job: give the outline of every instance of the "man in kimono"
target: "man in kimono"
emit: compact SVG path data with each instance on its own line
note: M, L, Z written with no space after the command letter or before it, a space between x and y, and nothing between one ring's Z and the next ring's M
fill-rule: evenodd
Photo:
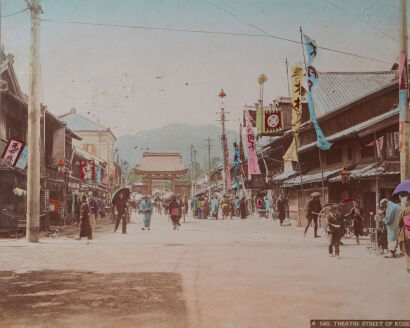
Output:
M211 201L211 216L217 220L218 220L218 215L219 203L218 199L216 195L214 195Z
M388 258L394 258L398 243L399 229L398 222L398 218L400 211L400 206L391 201L386 200L388 199L383 199L380 203L380 208L385 211L385 216L383 221L386 225L387 229L387 234L389 254L384 257Z
M153 213L153 204L151 200L148 195L145 195L142 202L140 206L140 210L143 214L143 221L144 227L140 228L145 231L145 227L148 230L150 230L150 226L152 211Z

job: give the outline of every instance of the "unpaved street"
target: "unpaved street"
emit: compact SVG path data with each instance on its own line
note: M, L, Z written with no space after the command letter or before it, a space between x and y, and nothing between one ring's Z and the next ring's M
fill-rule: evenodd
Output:
M100 223L91 244L63 235L56 238L43 238L39 244L29 244L24 240L0 239L0 327L251 327L307 327L310 319L410 319L409 295L410 291L410 279L405 269L404 259L387 259L369 253L364 239L361 246L352 245L353 240L345 241L346 245L341 247L341 259L328 257L326 238L313 239L311 234L304 240L301 228L280 226L271 220L254 218L219 221L188 219L179 231L173 231L166 217L153 216L152 231L141 231L141 217L134 214L127 235L112 232L113 226L108 222Z

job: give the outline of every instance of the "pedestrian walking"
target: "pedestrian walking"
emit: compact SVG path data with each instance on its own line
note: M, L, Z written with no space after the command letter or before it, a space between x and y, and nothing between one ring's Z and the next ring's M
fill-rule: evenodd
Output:
M89 213L90 211L86 196L84 194L81 199L80 216L80 227L79 238L80 240L82 239L80 238L87 237L89 241L93 239L91 225L90 226Z
M306 227L305 226L304 236L306 236L307 231L312 221L314 222L314 238L318 238L320 237L317 233L318 225L318 221L317 223L319 213L322 209L319 198L322 195L318 192L315 192L311 194L312 199L308 202L307 209L307 222L308 220Z
M222 208L222 216L224 220L229 214L229 199L225 193L221 202Z
M267 219L269 216L271 204L270 200L268 196L265 196L265 201L264 199L265 205L265 218Z
M127 233L126 229L127 225L128 210L127 205L127 200L123 193L120 193L114 204L115 211L117 214L114 232L114 234L117 230L122 219L122 233L125 234Z
M182 216L182 208L181 203L178 199L174 198L169 202L169 211L173 227L174 231L175 230L179 229L180 225L180 220Z
M144 227L140 228L143 230L148 229L146 230L150 230L151 216L152 216L153 208L153 204L151 200L148 195L145 195L142 202L140 206L140 209L143 214L143 221ZM168 211L169 209L167 205Z
M216 195L214 195L211 201L211 213L212 217L218 220L218 215L219 203L218 199Z
M98 219L98 215L101 210L100 209L99 204L93 193L92 196L91 195L89 203L90 211L90 223L92 231L94 232L96 225L96 220Z
M353 225L354 233L356 237L356 242L359 246L360 243L359 238L359 236L363 236L363 232L362 215L363 211L362 210L359 206L359 202L360 201L356 200L353 202L353 206L349 213L351 218L353 222Z
M327 228L329 244L328 248L329 256L333 256L340 257L340 242L343 235L343 217L337 205L334 205L327 215L326 219L328 224ZM335 252L333 255L333 247Z
M276 202L276 207L278 212L279 222L280 220L280 225L282 225L284 220L285 220L286 216L286 209L284 197L280 194Z
M261 198L262 197L258 197L256 201L256 205L259 217L260 219L263 215L264 210L263 207L264 207L263 202Z
M380 203L380 208L385 211L385 216L383 220L387 228L387 236L389 253L384 258L394 258L398 244L399 231L398 218L400 211L400 206L391 201L386 199L382 199Z
M241 219L246 219L247 215L246 206L246 201L245 196L243 196L240 202L240 213Z
M406 255L407 271L409 274L410 272L410 201L407 201L406 208L402 210L399 214L398 218L399 232L399 237L398 239L400 248L402 253Z

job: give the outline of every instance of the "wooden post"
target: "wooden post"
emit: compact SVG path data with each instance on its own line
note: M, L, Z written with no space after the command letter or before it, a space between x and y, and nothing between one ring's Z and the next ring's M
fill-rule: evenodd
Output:
M30 57L29 95L28 114L28 132L27 136L28 144L28 159L27 182L27 224L26 237L28 242L39 242L39 236L40 199L40 110L40 65L39 48L40 16L41 11L40 0L32 0L30 7L31 13L31 34Z
M400 5L400 26L399 49L400 55L404 53L406 58L404 63L403 74L403 78L404 80L400 87L399 92L400 124L399 129L401 136L400 140L402 144L400 144L400 167L401 181L410 179L410 159L409 161L410 153L410 115L408 99L408 51L407 18L407 0L401 0ZM402 197L401 204L402 208L406 208L407 197Z

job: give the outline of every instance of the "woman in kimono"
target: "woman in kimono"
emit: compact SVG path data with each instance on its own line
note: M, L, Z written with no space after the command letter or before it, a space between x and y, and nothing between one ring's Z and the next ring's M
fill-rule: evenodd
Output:
M90 223L90 219L89 215L90 209L85 195L83 195L81 199L82 203L80 209L80 230L79 239L81 240L82 237L87 237L89 241L90 240L93 239L92 235L92 231Z
M175 198L171 200L169 204L169 211L174 230L179 229L180 226L180 222L179 222L182 216L182 209L181 202Z
M148 230L150 230L151 215L152 215L153 209L153 204L148 195L145 195L143 200L140 206L140 210L143 214L143 219L144 227L140 228L145 231L145 227Z

